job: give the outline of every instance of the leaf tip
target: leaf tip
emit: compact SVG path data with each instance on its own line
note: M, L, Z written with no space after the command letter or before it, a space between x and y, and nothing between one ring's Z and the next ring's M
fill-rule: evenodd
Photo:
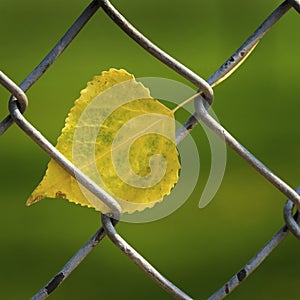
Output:
M45 198L46 197L42 195L38 195L38 196L32 194L28 199L26 202L26 206L30 206L35 203Z

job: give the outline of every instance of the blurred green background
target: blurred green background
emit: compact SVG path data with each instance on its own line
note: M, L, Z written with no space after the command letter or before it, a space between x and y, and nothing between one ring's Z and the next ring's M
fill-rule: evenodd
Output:
M203 133L199 128L193 135L198 141L201 163L199 183L189 200L176 212L160 221L144 224L119 224L118 230L128 241L169 279L195 299L206 299L246 263L283 224L282 213L285 197L253 170L232 151L228 150L227 168L222 184L213 201L202 210L196 206L208 176L210 159L209 149ZM0 299L27 299L38 291L67 261L100 226L100 215L92 210L71 204L63 200L45 200L29 208L25 206L25 201L42 177L49 159L45 153L14 125L10 130L0 137L1 197ZM292 9L266 36L244 65L229 79L215 89L214 110L222 124L272 170L294 187L300 184L299 165L299 88L300 17ZM139 29L156 44L200 75L206 78L228 58L281 1L195 0L177 1L160 0L148 1L126 1L116 0L112 3ZM79 92L93 76L111 67L124 68L137 77L147 76L166 77L188 84L188 82L148 54L124 34L100 9L60 58L28 92L29 104L26 116L54 145L64 124L64 120ZM0 2L0 68L19 84L43 58L90 1L62 1L12 0ZM172 299L163 291L113 245L106 238L53 295L50 299ZM289 236L254 274L230 295L227 299L296 299L300 291L298 258L300 246L294 236ZM7 101L9 94L1 87L0 118L7 114Z

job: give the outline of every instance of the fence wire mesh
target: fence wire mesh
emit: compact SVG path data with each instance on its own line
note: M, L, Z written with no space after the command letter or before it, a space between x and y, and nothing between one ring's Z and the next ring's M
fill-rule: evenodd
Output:
M209 106L213 104L213 87L218 83L226 78L242 64L245 59L264 36L285 13L293 8L300 13L300 0L289 0L285 1L275 9L246 41L231 57L206 80L198 75L166 53L150 41L125 19L108 0L93 0L62 38L42 61L19 86L10 78L0 71L0 84L12 94L9 103L9 115L0 122L0 136L11 127L14 122L44 151L91 192L104 202L111 210L111 218L102 214L102 226L88 241L44 287L31 298L34 299L45 299L60 285L106 236L133 262L138 266L163 289L175 298L180 299L187 299L198 298L198 296L189 296L166 278L129 244L123 238L115 229L121 214L120 206L116 200L100 188L71 163L23 116L28 104L26 92L33 84L39 80L47 70L58 58L99 9L103 10L125 33L148 52L156 58L196 86L198 90L195 100L195 112L177 132L176 140L179 144L193 129L198 122L202 122L207 126L252 167L284 195L288 198L284 208L284 214L285 224L245 266L208 299L210 300L223 299L228 295L258 267L286 237L290 232L300 240L299 220L298 213L293 215L294 206L300 211L300 188L295 190L253 155L209 114Z

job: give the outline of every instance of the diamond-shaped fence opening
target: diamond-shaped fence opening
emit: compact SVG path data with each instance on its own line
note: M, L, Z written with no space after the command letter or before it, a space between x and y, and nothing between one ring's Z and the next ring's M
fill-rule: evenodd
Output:
M35 69L18 85L13 81L14 75L11 71L9 76L4 72L0 72L0 81L3 87L12 95L9 101L9 115L0 122L0 133L4 137L14 123L53 159L110 208L110 217L102 215L102 226L90 239L39 292L34 295L31 299L45 299L61 285L69 276L88 256L97 245L101 246L105 237L107 238L141 269L160 287L176 299L202 299L206 284L202 284L205 273L198 264L187 257L192 250L192 243L187 246L185 252L186 261L184 265L186 270L190 270L191 284L195 286L199 273L199 290L198 294L188 292L193 289L179 282L173 283L171 279L173 272L182 272L176 266L176 260L173 264L172 271L168 272L168 268L162 268L164 275L160 273L160 266L156 260L155 267L151 264L151 254L147 253L147 261L134 247L129 245L123 238L126 234L123 230L121 235L117 230L117 221L122 213L118 202L110 195L106 193L96 184L64 157L26 118L23 113L30 110L30 97L28 91L30 87L36 83L55 62L77 35L96 14L105 14L142 48L182 77L196 87L197 91L194 98L195 110L176 134L176 140L178 144L188 136L199 122L203 124L218 136L230 148L244 160L254 170L261 175L254 184L246 179L249 174L241 171L240 178L236 178L238 186L242 181L248 183L247 195L253 193L253 198L260 197L263 203L263 196L257 190L263 178L269 182L273 188L281 192L288 200L284 207L284 217L285 223L255 255L227 282L208 299L222 299L228 295L238 286L247 279L250 274L260 266L279 244L291 233L299 239L300 233L298 226L298 214L293 214L294 207L300 209L300 201L299 190L293 188L276 174L271 171L272 163L269 168L237 140L230 132L230 122L227 122L226 129L211 115L210 106L215 106L219 96L214 100L214 87L227 78L241 65L269 30L292 8L299 12L300 3L296 0L285 1L276 8L247 40L234 52L232 56L206 80L165 52L137 30L135 26L131 25L109 1L101 0L91 2L63 37ZM259 89L277 89L284 80L279 79L272 85L267 77L257 89L248 88L252 98L262 96L264 102L260 107L275 106L281 106L273 112L278 114L278 122L282 121L280 113L285 113L288 105L288 99L283 99L280 103L265 97L269 93ZM198 220L191 221L189 215L178 214L178 220L184 228L187 238L198 239L197 232L190 233L194 230L193 224ZM221 210L211 214L207 220L207 227L211 227L217 231L224 221ZM223 274L221 261L226 260L225 256L228 252L225 238L221 237L220 242L224 244L224 248L216 249L222 259L218 263L212 262L215 268L215 273ZM284 118L279 131L274 125L275 134L281 147L280 135L286 135L291 126L285 123ZM272 50L264 59L272 62L266 66L274 65L269 73L276 72L276 66L284 63L280 61L273 61ZM108 258L117 264L108 269L104 269L100 272L104 277L117 271L118 259ZM201 31L194 28L189 29L195 32L195 38L200 39L204 47L209 48L210 44L201 38ZM157 243L157 252L154 257L159 253L165 251L163 239L168 238L163 236ZM243 214L243 218L251 218L247 206L252 203L245 203L244 212L239 211L238 214ZM293 39L298 39L297 30L291 27L291 39L288 39L292 45ZM125 289L123 285L116 280L112 285L112 289ZM96 280L99 292L95 297L101 297L101 277ZM176 246L169 249L172 260L176 258ZM256 115L252 115L252 123L264 124ZM284 146L290 148L294 151L294 138L290 137L290 144ZM194 45L186 45L183 36L177 39L191 50ZM258 228L252 223L258 237L265 228ZM82 281L89 281L89 273L81 274ZM111 44L105 43L106 51L115 46L115 41ZM289 90L286 93L286 98L298 96ZM267 285L272 289L272 278L266 278ZM201 61L206 59L199 54L199 60L195 63L201 66ZM231 118L243 121L242 116L231 115ZM43 271L43 266L38 266L40 276L44 276ZM235 206L226 212L235 215ZM180 6L178 6L177 21L180 22ZM295 110L290 104L289 108L291 117ZM73 286L74 294L69 298L76 298L76 286ZM205 251L207 244L203 243L200 251ZM19 168L11 167L11 171L20 172ZM248 245L238 244L237 248L248 247ZM37 252L32 249L25 249L27 253ZM50 250L46 260L52 260ZM135 298L135 291L131 289L132 298ZM59 241L57 248L63 246L63 242ZM241 94L241 89L237 86L235 90ZM278 74L284 79L288 74ZM178 234L178 240L186 241ZM258 286L256 295L261 295ZM232 194L234 198L234 188L230 188ZM102 56L96 64L101 64ZM21 222L13 225L23 226ZM160 229L155 226L154 233ZM290 158L283 156L282 161ZM36 226L42 226L38 220ZM92 267L101 269L101 265ZM199 12L200 19L204 12ZM18 282L13 284L18 289ZM242 264L237 256L236 261ZM209 31L209 23L205 31ZM260 106L251 111L259 110ZM44 231L43 238L48 234ZM159 12L159 2L156 8ZM2 256L2 262L7 259ZM274 275L280 270L274 270ZM35 282L33 277L29 282ZM17 148L19 143L14 141ZM176 229L172 234L177 235ZM15 236L16 241L21 237ZM143 11L147 12L147 5ZM244 95L240 95L242 102ZM3 168L3 175L7 171ZM216 234L214 240L219 239ZM258 212L260 207L255 207ZM207 236L206 243L210 240ZM166 294L161 294L162 299ZM8 23L6 30L10 28ZM5 102L2 100L2 108ZM266 295L260 296L265 299ZM221 110L219 116L223 115ZM10 193L16 192L12 189ZM112 290L112 299L114 294Z

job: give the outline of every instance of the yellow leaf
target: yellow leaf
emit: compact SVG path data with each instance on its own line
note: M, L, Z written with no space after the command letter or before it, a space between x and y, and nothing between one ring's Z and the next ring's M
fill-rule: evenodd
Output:
M180 167L175 141L175 124L173 112L158 101L152 98L148 90L142 84L135 81L134 76L123 70L110 69L99 76L95 76L85 89L81 91L81 96L77 99L66 120L66 124L58 140L56 148L84 173L118 201L124 211L129 213L151 207L168 195L178 179L178 171ZM27 201L27 206L44 198L64 198L77 204L94 208L104 213L110 211L103 203L83 187L70 175L53 160L50 160L45 176Z

